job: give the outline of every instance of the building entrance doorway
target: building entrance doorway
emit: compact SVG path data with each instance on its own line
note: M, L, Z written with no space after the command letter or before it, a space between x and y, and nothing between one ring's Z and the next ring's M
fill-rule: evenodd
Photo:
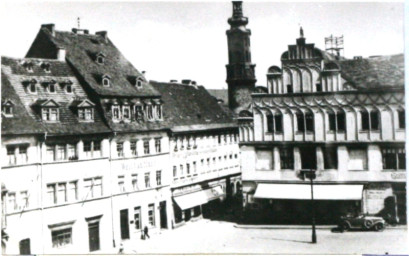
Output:
M162 201L161 203L160 201L160 226L162 229L166 229L168 228L167 223L167 213L166 209L167 209L166 205L166 201Z
M124 209L120 211L120 221L121 235L121 239L129 239L130 237L129 226L128 213L128 209Z
M100 246L99 229L99 221L96 222L88 224L89 236L89 244L90 252L100 250Z
M19 250L21 255L27 255L31 254L30 243L30 239L24 239L19 242Z

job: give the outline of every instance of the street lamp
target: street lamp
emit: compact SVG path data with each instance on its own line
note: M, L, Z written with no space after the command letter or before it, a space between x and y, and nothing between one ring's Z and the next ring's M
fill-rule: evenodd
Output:
M311 203L312 221L312 243L317 243L317 239L315 225L315 207L314 202L313 185L313 181L316 177L316 170L310 169L305 169L300 171L301 177L304 181L305 178L308 178L310 180L311 190Z

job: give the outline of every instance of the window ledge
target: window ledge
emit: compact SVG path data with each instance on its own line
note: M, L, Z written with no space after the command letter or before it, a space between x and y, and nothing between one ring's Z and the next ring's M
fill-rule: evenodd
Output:
M366 169L360 169L362 170L354 169L350 169L347 171L356 172L367 172L370 170Z
M405 132L405 128L400 128L396 129L396 131L401 132Z
M382 169L381 172L406 172L406 170L404 169Z

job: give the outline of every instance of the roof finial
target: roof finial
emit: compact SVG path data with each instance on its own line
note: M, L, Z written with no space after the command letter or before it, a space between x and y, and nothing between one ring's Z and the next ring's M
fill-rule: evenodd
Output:
M304 38L304 32L302 26L300 26L300 38Z
M77 24L79 30L80 28L80 17L77 17Z

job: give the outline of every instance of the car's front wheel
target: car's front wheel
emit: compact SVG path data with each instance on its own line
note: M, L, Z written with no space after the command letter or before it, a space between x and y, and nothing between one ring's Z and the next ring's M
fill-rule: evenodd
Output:
M348 223L345 222L341 224L340 227L340 231L343 232L348 231L350 228L348 224Z
M378 223L374 226L374 230L377 231L383 231L384 227L385 226L381 223Z

